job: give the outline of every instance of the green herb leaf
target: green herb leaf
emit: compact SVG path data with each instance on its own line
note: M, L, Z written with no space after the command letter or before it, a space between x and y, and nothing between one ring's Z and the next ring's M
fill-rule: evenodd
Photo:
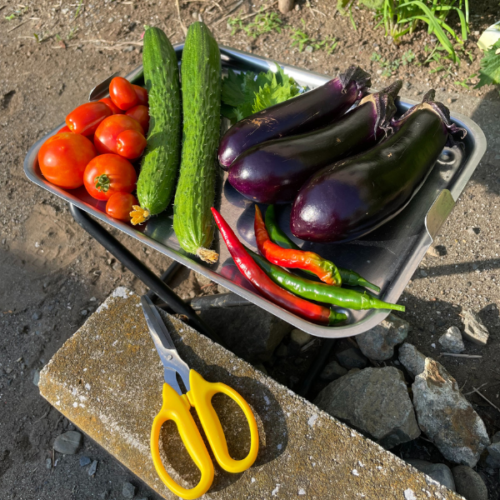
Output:
M238 121L256 112L289 99L295 96L299 93L299 87L293 79L284 73L285 72L277 65L277 71L262 72L257 75L251 72L237 74L230 70L227 78L224 79L222 89L222 106L221 111L223 115L233 121Z
M500 53L497 54L497 50L500 52L500 40L498 40L489 50L485 52L483 57L480 62L481 68L479 72L480 78L479 83L473 88L479 88L485 85L496 85L500 84Z

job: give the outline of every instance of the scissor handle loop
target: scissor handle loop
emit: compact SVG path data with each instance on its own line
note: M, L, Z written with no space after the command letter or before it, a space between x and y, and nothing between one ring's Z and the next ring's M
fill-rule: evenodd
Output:
M154 466L159 476L164 483L173 493L186 500L196 499L208 491L213 481L214 475L213 464L199 431L189 410L189 402L185 396L180 396L171 386L163 383L163 406L153 422L150 445ZM195 487L188 489L182 487L172 479L164 467L159 453L159 442L161 427L168 419L175 422L182 440L191 458L199 469L201 473L201 479Z
M259 447L259 440L257 424L252 411L248 404L238 392L223 383L210 383L194 370L190 369L190 389L188 396L191 404L196 410L215 457L220 466L225 470L232 473L240 473L251 467L256 459ZM247 456L241 460L233 460L229 454L227 443L219 418L211 403L212 397L218 393L223 393L236 402L243 412L247 420L250 430L250 450Z

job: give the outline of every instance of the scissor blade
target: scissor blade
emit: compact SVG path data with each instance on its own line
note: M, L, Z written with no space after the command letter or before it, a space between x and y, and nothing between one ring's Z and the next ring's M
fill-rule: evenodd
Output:
M177 372L181 378L187 391L190 391L189 376L190 368L180 357L164 323L158 311L152 302L150 298L145 295L141 297L141 303L146 321L148 325L149 331L164 367L164 376L165 382L172 386L179 394L182 394L177 383L173 384L172 381L175 377L175 372Z

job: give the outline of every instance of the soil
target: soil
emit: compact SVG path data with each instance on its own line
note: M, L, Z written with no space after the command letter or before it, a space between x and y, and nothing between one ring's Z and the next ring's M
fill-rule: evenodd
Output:
M141 35L145 23L163 28L174 44L183 41L184 35L174 1L67 2L25 1L26 11L11 21L4 18L23 8L10 1L0 4L0 292L0 497L26 500L120 498L123 481L133 481L138 487L137 497L159 498L99 447L85 437L83 448L74 456L56 456L57 466L46 469L46 458L52 458L52 442L57 435L73 426L41 398L32 378L118 284L144 294L145 287L74 223L65 203L28 182L23 171L23 160L30 145L64 120L66 114L86 99L91 88L117 70L124 75L141 64ZM232 36L226 20L218 22L238 4L229 0L218 2L180 2L183 25L201 17L211 28L220 43L333 76L354 62L373 74L373 87L380 87L396 76L406 79L405 94L415 99L432 86L438 88L438 97L454 110L471 116L484 130L491 145L436 241L441 256L427 256L402 296L412 328L408 339L426 354L438 358L454 377L485 422L490 436L500 429L500 411L471 391L475 387L500 408L500 316L500 258L498 252L500 228L500 180L496 169L500 166L499 117L500 103L498 92L490 87L472 90L470 76L478 71L481 54L475 45L480 33L496 20L497 0L471 2L471 31L462 65L446 76L445 71L430 74L430 68L416 63L426 60L425 46L436 42L422 29L396 46L384 35L382 27L375 30L372 13L354 8L355 32L348 17L334 16L334 1L298 2L299 9L281 17L287 25L302 28L313 38L336 37L339 43L334 53L299 51L291 46L289 28L252 38L241 31ZM460 313L464 307L478 312L492 335L486 348L467 343L467 354L481 354L481 360L439 357L438 337L451 325L462 326ZM177 276L174 285L183 298L219 291L204 279L186 271ZM169 260L132 239L113 233L158 275L168 267ZM371 60L374 52L388 60L400 59L410 48L417 57L411 65L399 65L388 78L379 73L381 63ZM77 462L83 454L100 461L94 478ZM479 469L490 489L490 498L500 498L496 478ZM237 15L253 12L265 3L244 1ZM457 18L449 21L458 30Z

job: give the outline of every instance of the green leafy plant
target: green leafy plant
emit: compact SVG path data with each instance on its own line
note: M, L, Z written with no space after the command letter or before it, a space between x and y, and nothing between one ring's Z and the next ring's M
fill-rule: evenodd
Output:
M324 50L329 54L333 54L338 44L338 42L335 37L327 37L322 40L310 38L306 32L299 28L291 28L292 30L290 37L293 41L292 42L291 47L297 46L299 51L299 52L303 52L306 47L309 46L314 50ZM306 26L305 20L301 19L302 24L305 29Z
M405 66L409 65L410 64L414 61L416 56L415 55L411 49L404 53L401 59L402 64Z
M391 76L395 72L398 70L401 63L402 62L398 59L391 61L382 57L379 53L374 52L371 57L372 61L379 63L383 71L382 71L381 75L387 78Z
M260 35L274 31L281 33L283 22L276 12L271 12L263 13L261 7L261 13L256 15L253 21L244 22L246 21L244 19L237 17L232 18L228 20L228 24L232 28L231 35L235 34L240 30L245 32L249 36L256 38Z
M286 75L280 67L276 64L276 72L271 71L263 72L256 74L251 72L239 73L229 70L228 75L223 81L221 98L222 102L221 113L232 121L238 121L248 116L261 110L289 99L295 96L300 92L300 88L293 78Z
M500 85L500 39L495 44L491 46L489 50L485 51L484 55L480 62L479 81L475 87L476 88L480 88L486 85Z
M9 21L11 21L18 18L23 16L28 10L28 7L24 7L15 11L11 14L9 16L5 16L5 19Z
M463 45L469 31L469 0L356 0L361 4L376 11L377 26L384 26L386 34L392 36L396 44L404 34L412 34L420 23L427 24L428 33L435 36L453 62L458 63L459 57L455 48L455 44ZM457 34L453 28L445 22L450 13L457 13L461 26L461 33ZM351 8L355 0L338 0L338 8L340 12L344 13Z

